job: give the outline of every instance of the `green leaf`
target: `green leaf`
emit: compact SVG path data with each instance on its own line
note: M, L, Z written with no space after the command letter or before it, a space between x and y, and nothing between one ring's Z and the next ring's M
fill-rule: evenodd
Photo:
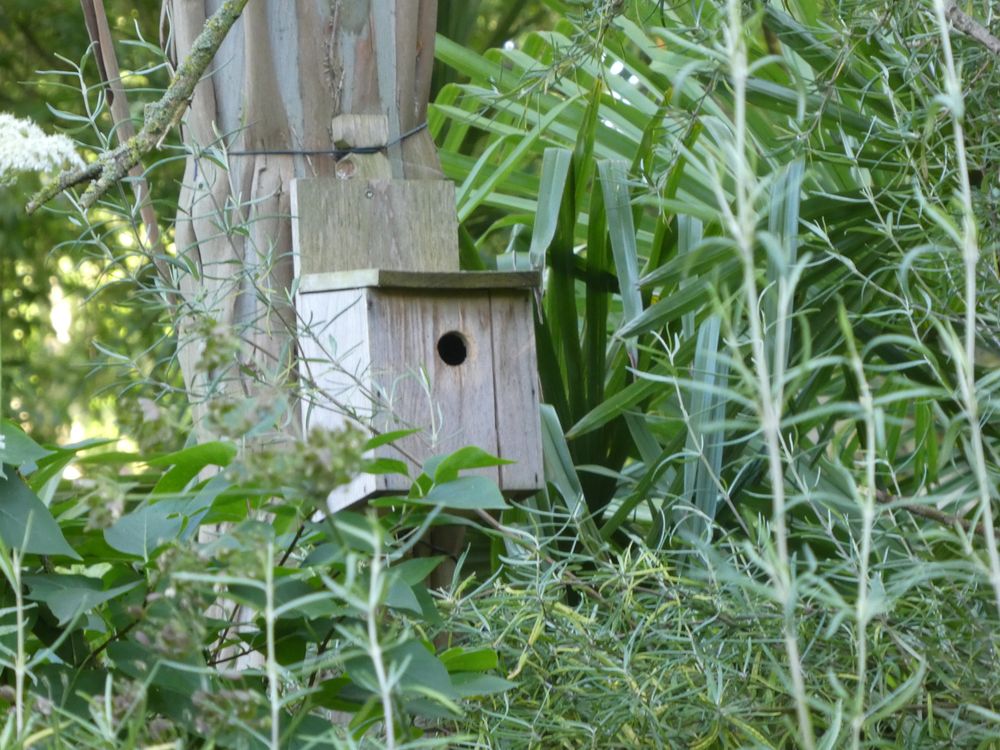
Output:
M5 420L0 423L0 466L7 464L17 467L35 462L52 452L40 446L14 424ZM4 470L0 468L0 476L4 476Z
M167 466L171 467L161 478L154 487L153 494L168 494L182 491L192 479L208 466L226 467L237 454L237 447L230 443L214 441L201 444L173 453L151 459L146 462L149 466L158 467Z
M108 545L120 552L136 556L148 561L160 546L177 538L184 525L184 520L169 503L155 503L143 507L118 519L113 525L104 531L104 538Z
M140 585L141 581L135 581L104 591L101 579L78 575L54 574L33 576L24 576L23 581L30 588L29 600L43 602L58 619L60 625L65 625L77 616L88 612L97 606L125 594Z
M543 451L546 480L553 485L563 498L567 507L574 514L585 512L582 487L570 454L562 428L555 410L550 405L542 404L541 412Z
M572 159L572 152L565 149L547 148L544 152L538 198L538 206L535 216L529 253L533 268L543 268L546 252L556 234L564 190Z
M52 514L17 474L13 466L5 466L7 476L0 476L0 538L8 548L18 549L25 553L47 555L60 555L79 560L80 556L70 547Z
M560 115L565 109L576 102L575 98L564 101L546 113L540 120L537 126L524 136L501 163L490 168L484 181L473 190L469 190L466 198L461 200L458 212L460 221L464 222L478 206L482 204L486 197L495 190L501 181L510 174L518 163L529 156L529 150L547 129Z
M383 433L372 437L365 444L364 450L366 451L375 449L417 433L421 431L420 429L407 429Z
M639 287L638 252L628 182L628 166L624 161L601 161L598 166L603 194L605 199L606 217L614 261L618 277L624 314L622 323L625 328L642 313L642 299Z
M449 672L483 672L489 670L496 669L498 665L498 656L495 650L488 648L483 648L472 650L467 650L460 647L454 647L442 653L439 657Z
M199 667L204 671L204 665L195 663L198 651L192 652L191 661L186 663L195 668L181 669L158 657L147 648L131 640L113 642L106 651L115 669L139 681L144 681L173 693L189 697L199 690L204 689L204 675L199 673ZM177 700L173 694L169 701Z
M501 510L509 507L494 481L482 476L465 476L440 484L435 484L425 497L408 500L415 504L437 505L447 508L462 510Z
M443 696L450 697L454 694L451 678L442 662L419 641L411 640L400 644L385 651L382 656L385 664L393 672L406 665L399 678L398 689L405 692L416 691L420 693L430 690ZM365 654L347 660L345 665L347 673L356 684L370 690L377 690L377 683L371 659Z
M381 457L367 462L364 466L365 473L376 475L393 474L408 476L409 472L409 468L406 462L396 459Z
M457 698L465 698L490 695L505 692L516 687L516 683L497 676L472 673L457 673L451 675L454 691Z
M433 478L436 483L442 483L452 481L458 477L460 471L511 464L512 462L497 457L475 446L467 446L443 457L433 470Z
M391 576L384 600L384 604L392 609L408 611L417 615L422 614L422 608L411 586L401 578L397 576Z
M391 570L409 585L416 585L422 583L438 566L445 558L444 556L433 556L429 557L422 557L406 560L402 562L393 564Z

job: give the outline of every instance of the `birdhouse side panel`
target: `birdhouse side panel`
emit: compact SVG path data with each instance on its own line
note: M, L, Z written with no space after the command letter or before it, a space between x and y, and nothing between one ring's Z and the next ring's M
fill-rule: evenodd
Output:
M311 396L303 402L310 425L334 429L355 418L364 423L371 414L369 332L367 302L368 289L323 292L301 295L298 307L303 324L298 338L302 355L299 366L300 376Z
M400 441L397 445L401 457L415 467L431 456L451 452L468 445L474 445L492 453L497 453L490 304L488 294L463 292L422 292L407 290L372 289L371 326L372 381L381 395L384 411L376 416L375 423L381 431L416 428L422 431ZM495 467L476 471L498 482L499 476Z
M319 292L299 295L298 310L303 322L299 335L300 356L298 368L306 395L302 400L303 421L307 432L315 427L338 431L351 423L367 430L372 412L370 373L370 349L367 305L368 289ZM362 474L348 486L336 489L328 502L332 511L345 507L378 491L380 477Z
M500 467L500 485L503 490L516 493L534 492L544 487L544 475L541 442L539 391L531 297L529 293L494 291L490 295L497 429L499 455L516 463Z

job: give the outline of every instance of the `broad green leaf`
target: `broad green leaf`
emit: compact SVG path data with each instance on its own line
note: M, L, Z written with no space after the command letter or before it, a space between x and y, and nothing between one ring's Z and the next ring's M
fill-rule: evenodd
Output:
M440 484L435 484L424 498L408 500L417 504L435 505L456 510L499 510L507 508L508 506L495 482L483 476L465 476Z
M404 610L417 615L422 614L422 608L411 586L399 576L390 575L388 587L383 601L386 606L396 610Z
M81 558L68 544L58 524L49 510L19 476L13 466L8 465L4 467L6 476L0 476L0 537L6 547L20 550L25 553L47 555L59 555L77 559Z
M34 463L52 452L40 446L26 434L11 422L4 420L0 422L0 467L6 464L16 467L20 467L25 464ZM4 475L5 468L0 468L0 476Z
M112 600L132 590L142 583L138 580L105 591L100 579L85 576L60 573L53 574L24 576L23 580L30 590L28 598L45 604L58 619L60 625L65 625L77 616L87 613L99 605Z
M428 577L438 566L445 558L442 556L433 556L415 558L392 564L391 570L409 585L417 585L425 581Z
M208 466L226 467L237 454L237 447L231 443L221 442L207 442L173 453L151 459L146 462L149 466L158 467L169 466L170 468L161 478L153 490L153 494L167 494L181 492L193 478Z
M146 505L120 518L110 527L104 530L103 536L108 545L120 552L136 556L148 562L160 546L177 539L184 526L184 520L170 503L161 502Z
M387 650L382 655L383 662L394 672L401 672L398 688L405 693L416 690L422 692L429 690L446 697L452 697L454 693L452 682L447 670L440 660L420 642L411 639ZM377 683L371 660L367 654L348 659L345 665L346 671L355 683L370 690L377 690Z
M497 457L475 446L467 446L443 457L433 470L433 478L436 483L440 483L452 481L458 477L460 471L511 464L512 462Z
M451 677L455 694L459 698L468 698L478 696L485 696L505 692L514 688L518 684L497 676L474 673L453 673Z
M374 436L365 443L365 450L373 450L419 432L419 429L409 429L387 432Z
M496 669L498 665L498 656L495 650L488 648L473 649L471 650L460 647L452 647L438 656L449 672L483 672L489 670Z
M173 665L133 640L115 641L107 647L107 653L114 667L126 675L142 682L146 682L170 692L169 703L177 702L179 695L188 698L205 687L203 675L197 671L206 669L199 656L200 650L194 650L189 655L191 669L183 669Z

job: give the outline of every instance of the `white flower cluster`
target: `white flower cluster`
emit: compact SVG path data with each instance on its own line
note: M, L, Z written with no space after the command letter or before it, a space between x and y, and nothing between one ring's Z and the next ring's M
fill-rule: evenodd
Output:
M32 120L21 120L7 113L0 112L0 186L11 184L20 172L49 171L65 166L84 167L84 161L76 151L73 141L65 135L47 135Z

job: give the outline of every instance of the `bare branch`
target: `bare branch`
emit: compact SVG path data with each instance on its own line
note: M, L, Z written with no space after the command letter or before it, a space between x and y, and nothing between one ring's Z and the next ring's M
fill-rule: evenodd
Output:
M80 0L90 38L96 46L95 55L101 75L108 88L108 99L114 123L113 129L121 145L137 134L131 119L128 97L121 79L120 67L114 50L112 38L103 0ZM142 248L156 268L167 289L173 284L169 268L161 256L162 248L157 214L151 201L149 185L143 174L143 168L138 164L129 171L135 196L139 204L140 216L146 231L146 245Z
M228 32L241 14L248 0L225 0L221 7L206 21L204 28L194 42L189 53L179 66L173 80L160 100L146 107L143 127L140 132L84 169L65 172L52 184L37 193L25 208L30 214L68 188L86 181L93 181L81 198L81 205L85 210L91 207L114 185L126 177L132 169L140 165L142 157L158 147L169 132L182 118L197 85Z
M959 9L953 0L946 11L946 16L955 29L969 36L983 45L994 54L1000 56L1000 39L991 33L986 27L970 16Z
M901 502L895 497L880 488L876 493L876 498L879 503L902 508L911 514L934 521L942 525L952 527L959 526L964 530L985 537L985 526L981 523L975 526L968 520L959 516L948 514L935 508L924 505Z

